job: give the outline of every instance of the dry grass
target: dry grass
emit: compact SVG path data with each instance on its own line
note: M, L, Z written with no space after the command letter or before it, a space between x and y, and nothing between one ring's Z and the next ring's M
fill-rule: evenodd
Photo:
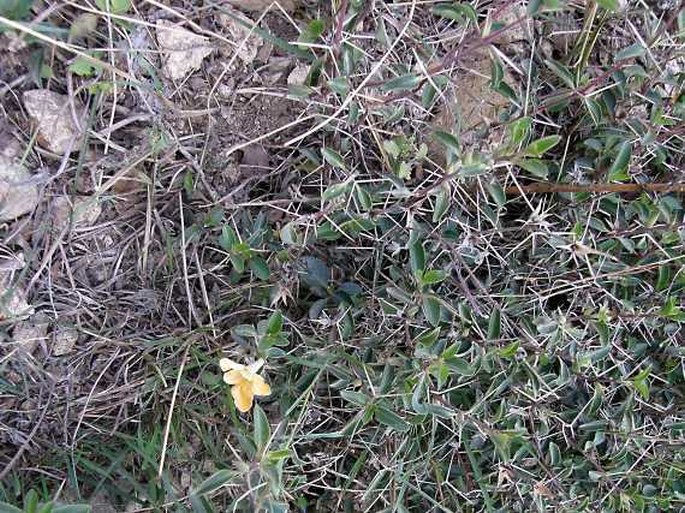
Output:
M636 1L612 12L608 2L569 2L560 9L533 12L513 1L446 4L431 1L299 2L294 12L274 3L238 40L228 26L239 15L222 4L143 0L118 13L106 13L105 2L36 2L22 19L0 18L2 45L24 39L28 46L0 55L1 147L16 139L41 191L34 213L2 225L1 257L8 263L22 254L25 266L0 266L6 302L22 292L34 310L30 316L2 316L0 360L0 500L20 506L34 489L42 501L90 503L95 511L179 511L675 511L684 506L683 399L683 185L682 12ZM73 153L58 155L46 150L25 112L22 95L38 85L72 98L69 110L86 134ZM213 50L198 69L175 83L164 76L154 27L161 18L204 37ZM216 363L223 355L242 362L264 357L273 394L248 416L236 411ZM85 37L67 31L86 14L97 16L97 28ZM57 208L64 197L86 201L65 216ZM308 68L306 83L287 83L297 64ZM42 323L45 327L29 344L17 334ZM264 44L249 63L240 56L260 37ZM279 311L284 325L271 333L265 328ZM82 213L95 203L102 211L90 222ZM69 334L78 334L72 348L55 349ZM88 108L82 116L74 98Z

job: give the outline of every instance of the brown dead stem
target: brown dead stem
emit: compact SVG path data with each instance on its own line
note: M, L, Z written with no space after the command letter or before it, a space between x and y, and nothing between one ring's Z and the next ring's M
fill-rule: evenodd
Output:
M546 194L553 193L628 193L651 192L665 193L678 192L685 192L685 183L656 183L634 184L614 184L610 183L580 184L547 183L543 182L519 186L510 186L505 189L506 194L514 196L518 195L538 193Z

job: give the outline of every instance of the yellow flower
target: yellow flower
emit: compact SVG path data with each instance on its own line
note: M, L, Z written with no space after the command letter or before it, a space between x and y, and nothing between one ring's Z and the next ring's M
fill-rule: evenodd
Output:
M252 406L254 396L267 396L271 394L271 388L257 372L260 370L264 363L261 359L254 363L248 366L242 365L227 358L223 358L219 360L220 369L224 372L223 379L226 383L232 386L231 391L235 404L239 411L246 412L250 410Z

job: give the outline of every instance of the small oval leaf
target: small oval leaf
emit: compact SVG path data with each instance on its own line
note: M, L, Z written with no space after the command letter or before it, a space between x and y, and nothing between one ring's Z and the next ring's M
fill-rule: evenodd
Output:
M557 135L551 135L539 139L535 141L528 145L524 151L525 156L539 157L551 149L558 144L561 140L561 136Z

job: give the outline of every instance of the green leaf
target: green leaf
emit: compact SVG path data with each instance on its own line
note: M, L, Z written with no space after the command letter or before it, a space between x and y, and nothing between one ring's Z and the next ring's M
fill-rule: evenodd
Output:
M629 179L628 169L632 154L632 144L628 141L624 141L619 148L619 150L616 158L609 170L607 177L608 181L620 181Z
M641 381L645 380L650 375L651 371L651 366L649 366L641 371L637 374L635 375L634 380Z
M491 86L493 90L497 91L500 87L504 78L504 71L502 65L496 57L491 60Z
M440 322L441 314L441 305L440 301L436 296L430 295L425 295L422 299L422 308L424 315L429 322L434 326L438 326Z
M601 121L603 116L602 111L601 103L593 98L589 98L585 97L583 101L589 112L594 124L597 126Z
M350 184L348 182L339 183L330 185L323 193L321 198L323 202L329 201L346 193L349 188Z
M470 160L472 161L462 163L462 166L459 170L459 175L463 177L472 177L481 176L488 173L489 167L486 162L475 159Z
M363 407L370 403L370 398L366 394L359 392L347 390L341 390L340 394L343 399L355 405Z
M189 493L188 497L193 513L216 513L213 507L209 502L206 497L202 496L198 496L192 493Z
M588 476L591 481L596 482L600 481L602 478L603 474L601 472L592 470L588 472Z
M259 335L253 325L249 324L241 324L235 326L231 329L231 333L235 336L242 338L255 338Z
M619 51L618 51L614 57L614 59L616 62L627 59L643 56L646 52L645 48L639 43L636 43Z
M501 313L499 309L495 308L492 312L489 320L488 331L488 340L496 340L500 338L501 330Z
M425 269L425 251L423 246L421 242L417 241L409 246L409 253L410 267L414 276L421 272Z
M419 274L419 278L422 284L427 285L433 285L441 282L445 280L446 276L446 272L442 270L429 270Z
M391 157L395 159L399 158L401 151L399 144L393 139L383 141L382 146L386 153Z
M596 0L596 3L601 7L605 9L614 12L612 11L617 11L619 7L619 4L618 0Z
M289 222L283 226L279 232L279 236L282 242L286 245L295 245L299 244L299 239L298 234L296 230L294 222Z
M229 258L234 269L238 274L244 273L246 260L243 256L235 254L230 254Z
M271 500L266 500L264 503L264 513L287 513L291 510L288 504L283 502L279 502Z
M561 136L557 135L550 135L537 140L528 145L524 151L524 155L534 157L539 157L551 149L558 144L561 140Z
M474 368L468 363L466 359L462 358L455 357L445 358L445 364L449 371L462 375L466 376L470 376L474 374Z
M407 180L411 178L411 165L406 162L401 162L396 172L397 172L398 177L402 179L403 180Z
M267 325L266 332L273 335L278 334L282 331L283 323L283 318L282 314L280 310L276 310L276 311L272 313L268 320Z
M325 29L325 25L322 19L315 19L310 22L300 35L298 39L298 43L314 43L323 33Z
M183 187L185 191L189 196L193 193L194 185L194 178L193 173L189 170L184 174L183 181Z
M462 23L466 20L471 21L474 25L477 24L477 13L471 5L464 3L459 4L439 4L434 7L432 11L434 15Z
M357 185L355 189L357 199L360 205L364 211L370 211L373 207L373 201L370 193L366 189L361 186Z
M399 432L405 432L409 430L409 424L398 415L389 409L379 406L375 409L374 416L378 422L391 428Z
M249 266L251 270L257 278L264 281L268 280L270 275L270 271L268 265L266 261L262 256L256 255L249 260Z
M51 501L41 505L39 511L38 509L38 513L53 513L54 509L54 503Z
M552 440L549 444L550 463L553 467L560 464L562 460L560 447L554 442Z
M679 322L685 322L685 312L680 307L675 297L669 297L666 301L660 312L662 316L674 321Z
M381 17L377 17L376 29L374 35L377 42L381 44L384 48L388 48L391 44L390 39L387 33L387 29L386 28L384 19Z
M416 340L417 345L428 347L432 346L437 340L440 334L441 328L437 327L425 331L420 334Z
M99 9L103 10L103 11L118 15L126 13L131 7L131 0L95 0L95 3Z
M595 363L602 360L608 356L612 349L612 345L607 345L607 346L599 348L595 350L583 352L577 356L577 360L581 366L586 366L590 363Z
M542 0L530 0L528 1L527 10L527 14L531 16L537 15L540 10L542 2Z
M530 117L524 117L517 120L508 125L507 129L508 129L510 140L512 145L517 146L527 137L529 132L532 125L532 121Z
M254 410L254 425L253 434L254 442L259 453L263 452L267 445L271 436L271 430L268 419L260 406L255 403Z
M383 86L383 90L388 91L394 91L411 90L418 86L422 79L420 76L413 74L407 74L388 80Z
M486 183L486 187L490 195L499 208L503 207L506 203L506 195L504 190L498 182L494 181L492 182Z
M400 288L391 285L386 287L386 290L389 296L403 303L408 304L414 303L410 294Z
M639 380L634 378L633 383L635 388L644 400L648 400L650 393L649 385L646 379Z
M0 513L23 513L23 511L19 508L9 504L8 503L0 502Z
M30 14L30 10L34 0L0 0L0 16L7 18L13 21L18 21L24 19ZM2 32L1 27L0 32Z
M291 451L288 449L278 449L280 450L270 451L265 454L267 461L271 464L275 464L285 460L291 456Z
M447 419L452 418L453 414L452 410L440 405L427 403L423 405L424 413L435 416L440 418Z
M665 290L668 285L671 281L671 273L669 268L665 266L659 267L659 271L658 276L655 287L659 291Z
M438 223L443 217L449 208L450 204L450 192L448 186L442 186L435 196L435 201L432 219L433 223Z
M348 80L344 77L336 77L328 82L328 85L331 90L336 93L342 97L345 97L349 91L349 85Z
M230 481L234 476L234 471L227 469L223 469L214 473L191 492L192 495L198 496L207 494L215 491Z
M91 513L92 509L90 505L84 504L74 504L72 505L66 505L56 506L52 511L52 513Z
M346 168L344 160L340 154L333 150L329 148L323 148L321 151L324 159L327 163L333 167L339 168L345 170Z
M551 70L563 81L565 85L572 89L575 89L575 79L573 73L565 66L553 60L545 60L545 63L548 67Z
M508 359L512 359L516 355L520 345L519 341L515 341L504 347L498 350L498 354L503 358Z
M93 76L96 72L101 70L100 66L82 56L78 56L69 66L68 69L76 75L83 77L88 77Z
M219 244L221 248L228 252L239 242L239 240L233 228L228 225L223 225L222 232L219 238Z
M423 398L428 394L424 376L422 376L414 388L411 399L411 404L412 408L416 413L421 414L425 414L426 412L425 404L423 402Z
M460 151L460 145L458 140L456 136L452 134L442 131L438 130L434 132L434 137L441 143L446 146L448 150L452 151L456 155L458 155Z
M37 493L34 489L30 489L26 495L24 499L24 509L25 513L36 513L39 498Z
M528 172L532 175L538 178L545 179L548 177L548 168L547 163L542 160L538 159L523 159L516 161L516 165L517 165Z
M428 81L423 88L421 99L421 103L425 110L430 110L432 106L436 96L437 92L436 88Z
M311 287L319 287L325 290L331 280L331 271L328 265L321 259L314 257L305 257L305 261L306 265L304 271L301 275L301 279L308 285Z

